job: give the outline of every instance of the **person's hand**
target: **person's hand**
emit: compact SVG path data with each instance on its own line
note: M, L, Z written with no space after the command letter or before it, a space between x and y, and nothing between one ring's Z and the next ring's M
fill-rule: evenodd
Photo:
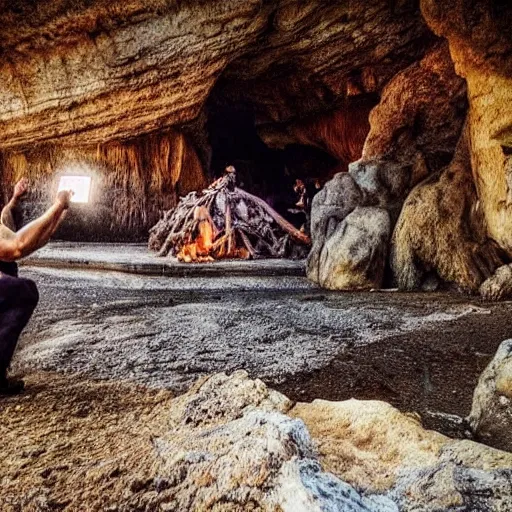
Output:
M75 193L71 190L62 190L58 192L56 199L56 203L57 203L65 210L69 209L71 199L74 194Z
M13 197L14 199L18 199L26 193L28 189L29 183L28 179L24 177L25 178L23 178L17 182L14 188Z

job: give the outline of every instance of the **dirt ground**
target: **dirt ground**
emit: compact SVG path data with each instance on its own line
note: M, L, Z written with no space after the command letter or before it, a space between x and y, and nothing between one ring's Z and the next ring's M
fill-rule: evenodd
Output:
M167 426L166 411L173 394L163 390L153 390L127 383L97 382L54 374L36 373L27 377L27 392L19 397L0 398L0 458L1 462L0 485L1 512L35 512L65 510L80 511L137 510L137 493L147 486L154 485L155 457L151 439L165 432Z
M451 433L451 425L436 416L438 412L465 416L469 411L473 389L480 374L501 341L511 336L512 302L486 303L474 297L443 294L366 293L356 294L325 293L298 277L276 278L170 279L70 270L24 269L22 273L38 282L42 300L20 344L14 366L16 372L27 376L27 393L17 398L0 398L0 485L1 511L94 510L137 510L137 492L154 485L155 458L151 440L165 432L170 400L202 375L244 368L294 400L365 398L386 400L403 410L420 412L426 425ZM123 504L121 508L111 508L114 502Z

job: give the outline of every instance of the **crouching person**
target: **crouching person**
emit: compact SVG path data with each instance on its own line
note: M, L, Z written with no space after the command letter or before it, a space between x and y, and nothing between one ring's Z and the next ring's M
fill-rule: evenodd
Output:
M39 296L35 283L28 279L18 277L16 261L29 255L46 244L57 229L64 218L72 195L72 191L63 191L59 192L53 205L41 216L16 232L13 220L12 209L15 205L18 198L26 191L27 185L26 179L16 184L14 196L1 213L0 234L0 395L9 395L21 392L25 388L22 380L8 379L7 374L20 334L27 324L38 302Z

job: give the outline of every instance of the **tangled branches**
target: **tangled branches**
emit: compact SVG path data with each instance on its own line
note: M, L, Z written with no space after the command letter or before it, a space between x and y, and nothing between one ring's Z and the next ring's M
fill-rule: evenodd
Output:
M310 245L310 238L304 233L298 230L261 199L241 189L236 186L236 173L234 167L228 167L225 174L201 192L192 192L182 199L175 209L165 212L164 216L150 231L149 247L161 256L172 255L183 261L189 262L193 261L200 262L224 258L266 258L304 257Z

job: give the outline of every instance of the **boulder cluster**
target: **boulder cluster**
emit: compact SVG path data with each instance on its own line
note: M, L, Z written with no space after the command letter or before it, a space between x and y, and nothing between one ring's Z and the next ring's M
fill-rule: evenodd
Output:
M141 510L281 510L285 511L422 512L504 511L512 508L512 448L510 432L512 427L512 340L506 340L500 347L494 359L483 373L475 391L472 412L466 422L466 439L455 439L423 428L418 416L401 412L385 402L352 400L341 402L316 400L311 403L293 403L283 395L268 388L262 381L250 379L246 372L238 371L230 375L218 374L202 379L186 393L171 402L168 434L152 440L159 461L154 470L156 483L139 492L137 499Z

